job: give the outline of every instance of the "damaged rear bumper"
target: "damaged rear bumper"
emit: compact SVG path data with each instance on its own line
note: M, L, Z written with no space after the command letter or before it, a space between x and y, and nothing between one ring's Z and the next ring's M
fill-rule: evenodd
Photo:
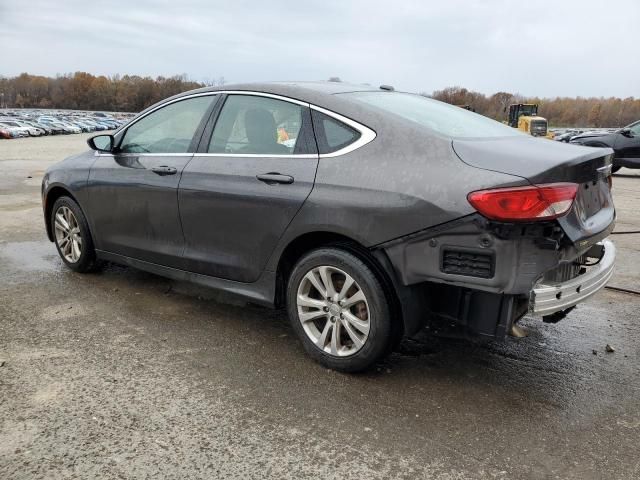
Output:
M496 338L504 337L521 317L529 313L545 316L558 312L564 312L600 290L611 276L615 259L615 247L606 238L614 227L614 220L603 230L574 242L567 238L562 228L555 222L543 222L532 224L505 224L493 223L477 215L472 215L438 227L380 245L378 252L384 252L385 265L393 281L401 303L406 332L410 334L418 330L421 325L441 323L454 324L475 335ZM601 261L592 266L582 263L586 257ZM605 252L594 255L595 251Z
M604 247L604 253L599 262L595 265L587 267L585 272L570 280L560 283L540 283L535 286L531 293L529 307L529 312L535 315L540 315L544 316L570 308L582 302L603 288L612 276L615 263L616 250L614 244L610 240L606 240L601 243Z

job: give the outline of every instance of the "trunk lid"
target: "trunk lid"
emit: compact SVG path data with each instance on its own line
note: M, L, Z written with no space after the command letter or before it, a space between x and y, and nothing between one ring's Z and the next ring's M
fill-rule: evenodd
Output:
M578 192L570 213L557 219L567 235L580 250L585 249L609 233L613 228L615 217L615 210L608 181L613 153L611 149L578 146L525 136L487 139L457 139L452 142L453 149L463 162L477 168L519 176L534 184L570 182L579 184Z

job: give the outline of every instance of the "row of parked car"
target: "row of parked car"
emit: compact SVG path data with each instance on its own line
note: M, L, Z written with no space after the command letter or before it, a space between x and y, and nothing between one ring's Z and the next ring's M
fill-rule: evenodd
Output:
M600 134L613 133L618 129L606 128L594 128L590 129L582 128L571 128L569 129L550 129L554 136L553 137L554 140L566 143L570 142L572 138L585 133L596 133Z
M8 110L0 111L0 139L9 139L22 137L64 134L113 130L129 120L132 115L123 113L113 113L78 111L74 112L67 111L22 110Z

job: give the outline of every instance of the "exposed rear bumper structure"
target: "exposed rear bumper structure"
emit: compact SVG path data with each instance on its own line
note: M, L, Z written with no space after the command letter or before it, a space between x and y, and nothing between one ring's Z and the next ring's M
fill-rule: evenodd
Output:
M615 226L614 220L603 230L587 238L580 238L574 243L564 236L564 230L550 222L533 225L492 224L474 215L435 229L388 243L384 247L387 269L396 281L396 290L406 292L405 296L400 295L406 331L410 334L418 330L421 325L455 325L474 335L496 338L503 338L515 323L527 313L544 317L545 322L558 322L576 305L602 289L612 276L615 260L615 245L605 238Z
M585 273L565 282L552 284L538 283L531 292L529 310L531 314L544 316L570 308L580 303L603 288L612 276L615 262L615 246L611 241L605 240L601 243L604 247L604 254L597 264L586 268Z

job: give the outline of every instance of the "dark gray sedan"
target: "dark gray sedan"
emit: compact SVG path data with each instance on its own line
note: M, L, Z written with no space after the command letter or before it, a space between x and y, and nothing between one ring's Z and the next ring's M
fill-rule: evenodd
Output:
M619 130L607 132L587 132L572 136L569 140L571 144L599 147L611 147L614 151L614 156L612 162L612 172L616 172L623 167L630 168L640 168L640 121L637 121Z
M309 355L329 367L345 371L363 370L389 352L403 336L410 336L426 326L449 326L458 334L500 338L517 331L517 321L529 312L554 322L605 285L612 273L615 254L613 244L605 239L614 227L615 212L610 191L611 149L573 146L534 138L474 113L413 94L340 83L273 83L202 89L181 94L150 107L113 134L90 138L91 151L69 158L47 170L42 188L46 230L65 264L79 273L93 270L103 261L118 262L176 279L188 280L234 293L261 304L287 308L293 326Z

